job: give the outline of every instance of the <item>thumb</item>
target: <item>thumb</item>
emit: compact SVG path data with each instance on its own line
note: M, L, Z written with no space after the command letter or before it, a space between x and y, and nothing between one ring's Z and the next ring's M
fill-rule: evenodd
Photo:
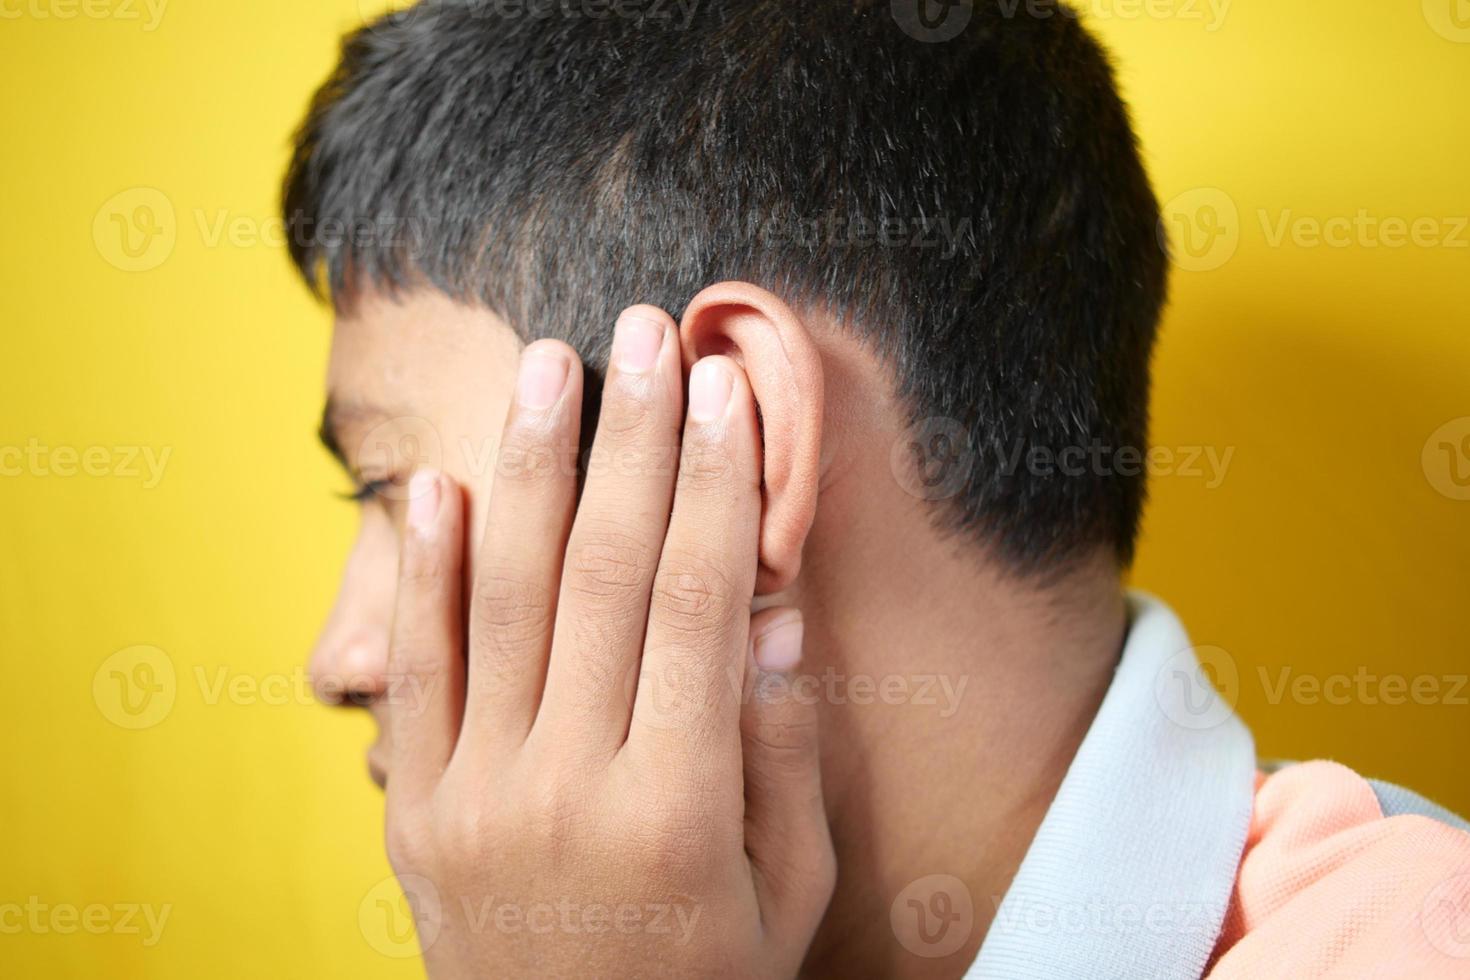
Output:
M802 613L788 606L763 610L752 617L747 662L747 695L743 700L741 727L746 802L745 835L762 916L768 924L787 923L805 930L799 941L807 943L830 899L835 881L835 860L822 798L815 689L796 672L801 660L803 629Z

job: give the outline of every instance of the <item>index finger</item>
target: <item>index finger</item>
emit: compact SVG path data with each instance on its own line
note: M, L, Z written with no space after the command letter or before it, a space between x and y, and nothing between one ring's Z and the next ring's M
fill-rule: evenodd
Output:
M686 769L739 787L740 762L740 706L752 599L757 568L761 497L761 450L752 391L740 365L725 356L702 358L691 371L688 409L673 508L653 587L646 641L628 742L635 751L657 753L660 763L690 762Z

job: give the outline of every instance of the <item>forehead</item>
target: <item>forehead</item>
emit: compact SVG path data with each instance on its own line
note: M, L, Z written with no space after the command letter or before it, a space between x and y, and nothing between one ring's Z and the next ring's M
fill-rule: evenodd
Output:
M329 422L336 431L331 433L349 458L366 433L384 427L431 428L434 441L442 444L453 438L497 431L505 416L521 344L511 329L493 312L457 302L437 292L421 291L394 297L368 293L336 317L326 380Z
M336 316L327 379L328 394L346 399L348 395L399 396L425 399L460 373L513 372L520 343L507 325L491 311L458 302L438 292L424 290L393 297L374 292L362 295L349 310Z

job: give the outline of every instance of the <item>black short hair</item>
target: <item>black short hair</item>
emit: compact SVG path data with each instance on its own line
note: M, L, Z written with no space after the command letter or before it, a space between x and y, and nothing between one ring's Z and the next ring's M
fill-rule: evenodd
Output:
M927 438L958 437L964 472L933 498L938 525L971 534L1020 571L1051 570L1102 545L1129 563L1146 490L1142 468L1118 462L1146 446L1150 355L1166 287L1167 257L1158 238L1158 209L1105 53L1066 6L1043 0L718 0L426 0L346 36L337 68L316 94L297 136L282 201L293 259L309 283L341 306L364 284L389 291L426 285L497 311L524 337L559 336L577 348L594 371L605 364L612 320L626 304L652 302L675 314L704 286L729 278L754 281L802 308L830 313L890 365L898 395Z

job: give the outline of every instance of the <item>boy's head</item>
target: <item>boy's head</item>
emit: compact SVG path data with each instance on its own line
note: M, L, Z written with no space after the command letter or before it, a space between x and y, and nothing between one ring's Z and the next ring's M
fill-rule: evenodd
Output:
M882 366L884 385L871 402L894 405L891 432L928 419L918 430L964 464L921 493L932 517L1021 574L1052 572L1084 554L1130 560L1144 494L1143 474L1094 460L1146 441L1149 358L1165 287L1166 258L1157 241L1157 208L1104 53L1063 5L963 2L942 8L944 30L927 29L928 0L657 2L653 0L464 0L421 3L352 34L300 131L283 204L297 266L338 308L328 435L356 469L373 446L434 447L480 465L504 413L519 343L548 335L569 341L593 372L604 364L616 312L641 301L679 315L710 284L745 281L795 315L824 354L842 344ZM392 520L368 515L343 595L392 591L362 568L364 549L389 560ZM338 647L371 615L367 598L354 616L338 605ZM1050 454L1051 465L1031 465L1033 447Z

